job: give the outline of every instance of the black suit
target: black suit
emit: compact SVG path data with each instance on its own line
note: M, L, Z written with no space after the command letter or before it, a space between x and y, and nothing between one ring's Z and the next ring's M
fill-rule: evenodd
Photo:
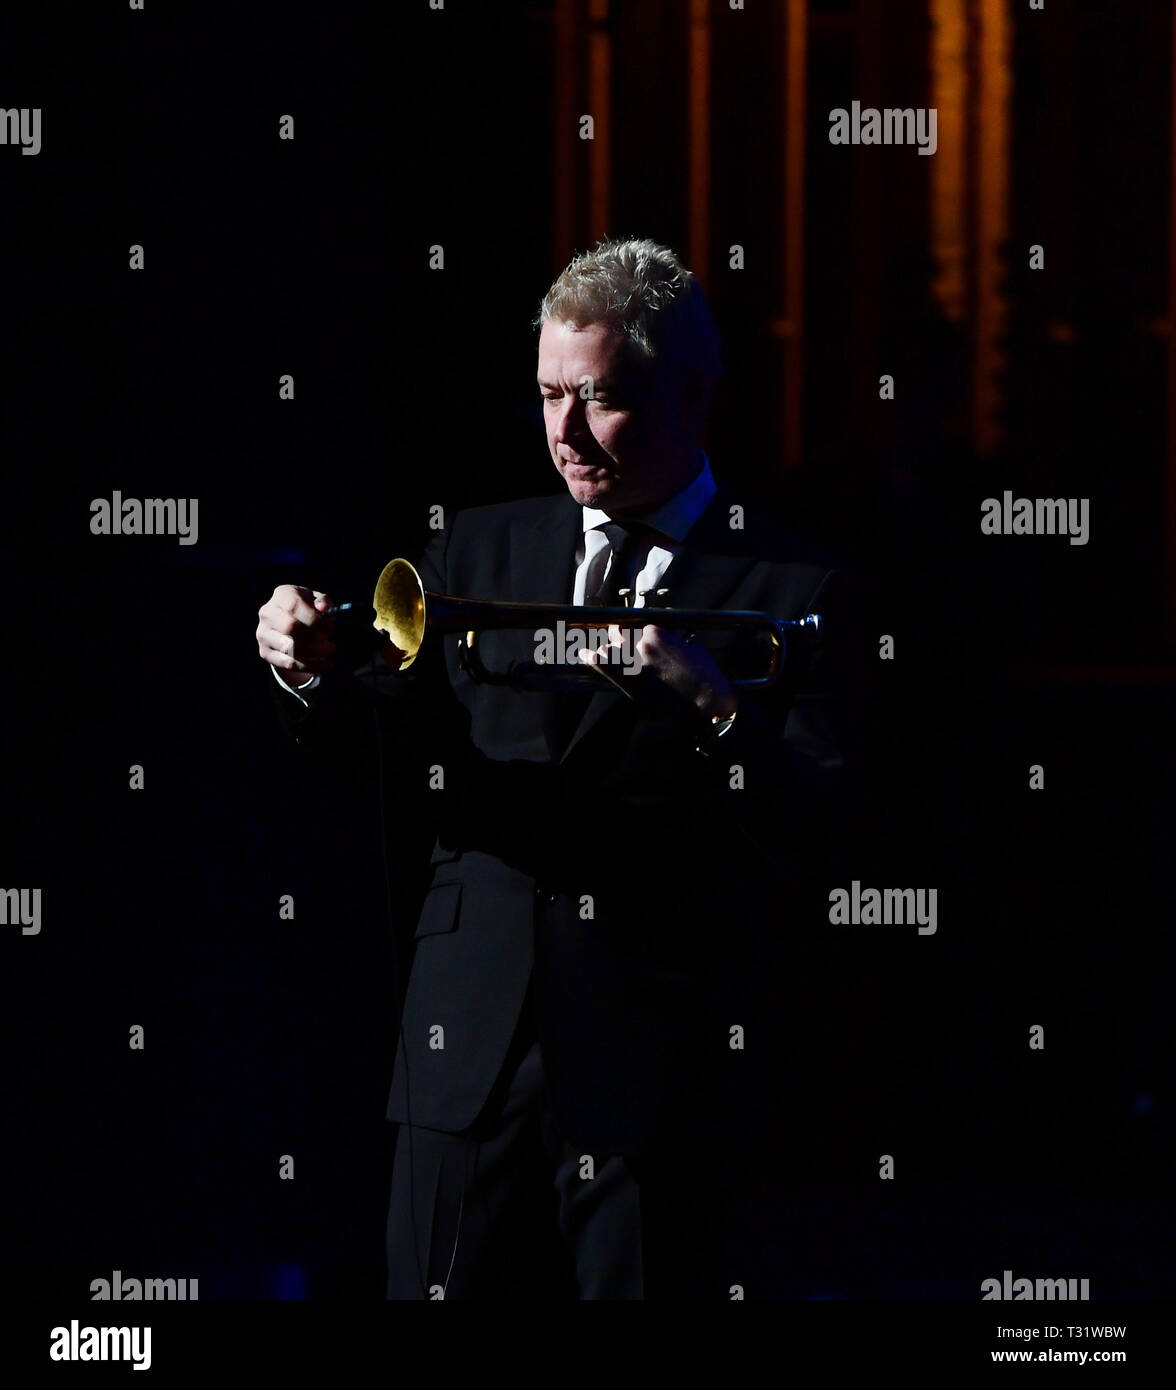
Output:
M829 795L843 761L838 735L840 708L826 642L802 646L790 656L786 680L742 699L735 725L719 740L693 711L666 701L647 708L606 687L585 698L474 683L460 667L457 637L428 644L411 670L326 678L305 728L376 692L390 760L437 830L431 875L418 923L388 1118L446 1134L464 1132L499 1101L520 1054L520 1020L532 1007L555 1124L565 1140L583 1153L634 1157L664 1152L690 1134L715 1095L704 1079L720 1079L742 972L765 968L764 938L785 929L794 870L827 842ZM418 564L426 589L479 600L570 603L582 510L565 494L458 512ZM788 620L815 611L837 624L838 573L782 532L749 518L741 530L729 525L733 499L722 488L678 550L663 580L672 607L760 610ZM495 668L534 658L534 634L510 631L482 638L484 660Z

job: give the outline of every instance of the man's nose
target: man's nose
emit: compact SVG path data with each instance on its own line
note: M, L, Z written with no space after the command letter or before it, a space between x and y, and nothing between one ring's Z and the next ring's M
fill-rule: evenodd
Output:
M573 442L583 437L585 429L585 415L582 402L577 393L572 393L565 397L557 414L554 437L557 442Z

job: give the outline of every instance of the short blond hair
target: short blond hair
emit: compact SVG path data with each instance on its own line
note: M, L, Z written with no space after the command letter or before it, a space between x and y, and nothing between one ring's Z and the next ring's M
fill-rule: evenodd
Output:
M534 325L539 328L550 319L581 327L597 323L627 335L640 358L670 366L685 374L701 373L709 385L720 372L717 328L697 277L685 267L673 251L649 239L604 239L594 248L575 257L554 282L543 299Z

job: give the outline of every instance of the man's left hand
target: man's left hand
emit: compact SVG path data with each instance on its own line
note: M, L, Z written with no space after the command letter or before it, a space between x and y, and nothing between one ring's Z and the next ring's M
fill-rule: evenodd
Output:
M583 648L578 655L585 664L596 666L639 701L653 680L708 719L726 719L737 711L737 697L734 687L715 664L705 646L684 640L677 631L650 624L633 632L635 661L628 668L618 663L616 655L624 650L622 629L615 624L608 627L608 644L597 649Z

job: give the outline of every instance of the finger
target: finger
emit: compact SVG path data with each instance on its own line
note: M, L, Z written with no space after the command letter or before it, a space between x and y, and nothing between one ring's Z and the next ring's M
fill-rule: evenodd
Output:
M318 639L329 637L333 629L332 620L312 606L299 601L301 606L292 611L279 605L270 604L259 611L260 624L284 635L294 635L301 634L309 638Z
M590 668L594 675L619 690L629 699L635 698L632 692L609 666L608 649L620 643L620 626L612 625L609 630L610 643L595 647L586 646L577 649L577 656L581 663Z
M335 644L321 632L316 633L302 628L294 634L284 632L271 626L262 625L258 630L257 637L260 649L273 651L283 656L301 660L321 660L333 655L336 650Z
M277 628L284 627L291 631L294 625L309 626L322 621L321 616L313 606L295 594L274 595L259 611L259 618Z
M273 666L283 671L317 674L327 674L332 668L333 662L328 659L310 659L300 660L276 650L271 649L262 653L263 659Z
M322 621L322 610L316 606L315 591L306 587L289 585L275 591L274 600L281 610L306 626Z
M323 617L333 605L331 598L322 591L318 591L302 586L298 586L298 594L300 598L309 608L311 616L301 620L310 625L323 622Z
M606 681L617 689L629 699L635 699L633 693L616 673L603 663L603 659L595 656L587 663L595 675Z
M265 642L286 653L299 655L305 652L312 655L318 655L324 650L334 650L335 646L325 628L310 629L290 617L286 616L274 621L260 621L256 635L260 644Z
M670 628L664 628L654 624L649 624L640 630L636 641L650 651L655 651L659 649L667 650L676 648L680 649L684 644L677 630Z

